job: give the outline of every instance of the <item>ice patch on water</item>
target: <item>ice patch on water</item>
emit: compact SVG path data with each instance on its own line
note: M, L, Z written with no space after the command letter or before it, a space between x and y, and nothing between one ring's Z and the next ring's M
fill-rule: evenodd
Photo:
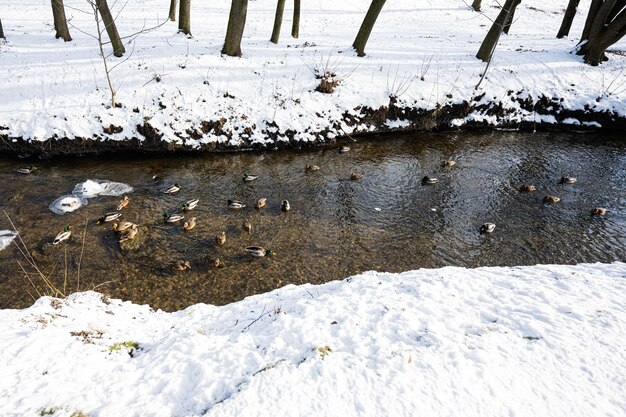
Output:
M73 195L87 199L96 197L101 195L104 196L121 196L121 195L133 192L133 188L126 184L122 183L105 181L95 180L87 180L84 182L76 185L72 193Z
M87 204L87 200L74 195L65 195L58 198L53 202L49 205L49 209L55 213L61 215L67 213L72 212Z
M9 230L0 230L0 251L4 250L4 249L10 245L17 235L17 233Z

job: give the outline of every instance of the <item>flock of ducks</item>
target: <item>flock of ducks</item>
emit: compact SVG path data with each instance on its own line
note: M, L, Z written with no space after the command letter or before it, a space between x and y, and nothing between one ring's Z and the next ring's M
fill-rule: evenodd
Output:
M113 223L112 230L120 234L119 243L134 239L138 233L138 225L131 222L126 221L118 223ZM117 211L107 213L98 219L96 223L101 224L114 221L122 216L121 211L129 205L131 198L125 194L116 206ZM273 250L258 246L246 246L245 251L253 257L263 257L275 255ZM54 246L70 238L72 230L69 224L53 239ZM184 219L185 215L181 213L173 213L165 212L162 217L166 223L178 223ZM227 205L230 210L241 210L247 206L242 201L228 199ZM496 227L495 223L485 223L479 227L479 234L490 234L494 232ZM198 207L199 199L192 199L183 204L182 211L187 212ZM183 223L183 231L188 232L194 229L197 223L196 217L192 217ZM222 246L226 243L226 231L222 231L215 236L215 245ZM528 193L537 191L537 187L533 184L522 184L519 188L520 192ZM178 193L181 189L180 184L176 183L164 190L164 194L170 195ZM561 199L556 195L546 195L543 199L544 204L557 204ZM181 271L191 268L189 262L181 260L174 263L174 268ZM423 185L433 185L438 183L439 179L425 175L421 181ZM590 213L594 216L604 216L607 211L605 207L596 207ZM577 178L564 176L557 183L562 184L573 184L577 182ZM32 174L37 168L33 166L17 169L20 174ZM259 176L244 172L242 181L249 182L256 180ZM291 209L289 200L282 200L280 207L281 211L286 212ZM244 231L251 233L252 225L250 221L246 219L241 226ZM267 198L259 198L255 205L256 210L266 206ZM306 165L303 169L307 172L319 171L320 167L316 165ZM450 168L456 165L455 160L447 160L442 162L442 167ZM363 178L363 173L353 172L350 177L354 182ZM218 257L209 261L216 267L220 267L224 264ZM340 153L348 152L351 148L343 146L338 149Z

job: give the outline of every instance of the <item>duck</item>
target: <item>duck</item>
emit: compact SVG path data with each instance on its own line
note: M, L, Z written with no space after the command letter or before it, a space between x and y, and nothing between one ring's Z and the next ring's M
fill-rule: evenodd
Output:
M522 192L532 192L537 190L537 188L535 185L531 184L524 184L519 187L519 191Z
M223 262L220 258L208 258L209 263L215 268L221 268L225 266Z
M432 185L438 183L439 181L440 180L434 177L424 176L422 179L422 184L428 185Z
M350 177L350 179L354 181L359 180L363 178L363 174L361 173L353 172Z
M57 235L53 241L53 245L56 245L65 240L69 239L72 233L70 224L64 227L63 231L62 231L58 234Z
M244 172L243 176L243 180L246 181L251 181L255 180L259 178L259 176L257 175L248 174L247 172Z
M264 207L265 207L267 198L259 198L256 203L255 206L256 209L260 209Z
M559 202L560 200L560 198L556 196L550 195L546 195L543 200L544 203L549 204L555 204Z
M166 212L166 213L163 214L164 221L168 223L176 223L184 219L184 215L176 214L171 214Z
M594 208L591 212L592 215L597 216L603 216L606 214L607 210L606 208L602 207L596 207L598 208Z
M184 271L190 269L191 269L191 265L189 261L182 260L178 260L174 262L174 268L179 271Z
M577 182L577 178L573 177L570 177L562 176L559 181L559 184L573 184Z
M262 247L258 246L249 246L244 249L249 253L249 254L255 257L259 257L272 256L276 254L270 249L266 249Z
M290 204L288 200L283 200L280 207L281 209L281 211L286 212L290 210Z
M442 167L452 167L456 165L456 161L452 160L446 160L442 162Z
M183 229L185 231L191 231L196 225L196 217L192 217L188 222L184 222Z
M129 229L136 226L134 223L130 222L121 222L120 224L116 223L115 222L112 226L112 230L116 232L121 233L128 230Z
M27 175L32 173L37 170L37 167L31 166L30 167L26 167L18 169L17 171L18 173Z
M199 202L199 199L193 199L186 202L185 202L182 208L183 211L188 211L196 208Z
M350 151L350 147L346 146L342 146L339 148L339 152L341 153L345 153Z
M131 240L135 238L138 232L137 224L133 224L131 228L127 229L125 234L122 235L119 240L119 243L122 243L128 240Z
M178 183L175 183L175 184L171 186L164 191L165 194L172 194L176 193L180 191L181 187Z
M229 200L227 201L228 205L228 208L233 210L237 210L242 209L246 207L246 205L240 201L236 200Z
M496 225L492 223L486 223L482 225L481 225L479 229L479 232L482 234L490 234L494 232Z
M316 171L320 170L320 167L316 165L311 165L309 164L305 166L304 170L308 172Z
M117 211L121 211L123 208L127 207L130 201L130 198L126 195L124 195L122 199L118 202L117 207Z
M112 221L117 219L122 216L122 213L118 212L108 212L103 216L98 219L96 223L98 225L103 223Z
M252 229L252 224L249 220L245 219L243 222L242 226L243 230L249 233L251 233Z
M215 240L216 244L220 246L224 245L226 241L226 235L225 231L222 231L216 235Z

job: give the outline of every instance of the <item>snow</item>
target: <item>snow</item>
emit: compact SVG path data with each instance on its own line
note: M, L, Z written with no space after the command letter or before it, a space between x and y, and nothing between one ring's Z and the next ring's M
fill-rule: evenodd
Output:
M420 416L623 416L626 411L626 351L622 343L626 328L626 263L563 266L502 267L469 269L450 267L397 274L371 272L318 286L289 286L225 306L195 305L172 314L89 292L75 294L63 300L41 297L32 307L21 310L0 310L0 370L0 416L39 416L44 411L60 417L80 411L92 417L115 416Z
M590 0L582 0L569 39L555 39L564 12L562 1L526 0L520 5L510 35L503 35L486 77L478 91L474 89L485 66L474 56L498 10L495 1L483 1L484 15L474 12L464 0L396 0L386 3L369 40L366 57L358 58L350 46L370 2L359 0L313 0L303 3L300 39L290 38L291 2L287 4L279 45L269 43L275 0L250 1L241 59L221 56L230 0L192 3L192 38L177 34L177 22L170 22L135 38L127 38L129 51L123 59L111 57L112 77L122 108L109 108L110 100L96 41L85 33L94 33L93 17L80 11L88 9L85 0L65 0L73 42L55 40L49 1L27 0L19 2L5 2L0 10L7 41L0 45L0 126L7 137L41 141L52 138L90 138L120 141L143 137L136 128L146 121L162 135L162 141L194 148L214 142L234 146L283 142L290 131L295 141L315 141L321 133L327 138L372 131L384 127L410 128L403 119L376 127L363 119L351 128L344 123L344 114L358 115L362 105L376 109L389 104L389 95L398 95L398 106L433 110L439 106L462 103L484 95L484 102L500 104L506 112L501 118L480 113L453 121L455 127L475 120L496 125L529 120L540 122L532 110L522 108L518 100L529 98L532 104L543 96L560 100L564 109L594 112L606 111L626 117L625 55L611 54L609 61L595 68L584 64L579 56L571 53L578 41ZM111 2L122 37L164 22L170 2L160 0ZM332 95L314 91L319 82L314 74L330 66L341 82ZM216 122L220 127L202 130L203 121ZM626 38L611 48L624 51Z
M7 230L0 230L0 251L1 251L8 247L18 234L13 231Z
M49 205L49 209L55 213L60 215L72 212L79 209L84 205L88 204L88 199L95 198L99 196L120 196L124 194L132 193L135 190L130 186L124 183L96 180L87 180L84 182L76 184L71 195L65 195L58 198Z

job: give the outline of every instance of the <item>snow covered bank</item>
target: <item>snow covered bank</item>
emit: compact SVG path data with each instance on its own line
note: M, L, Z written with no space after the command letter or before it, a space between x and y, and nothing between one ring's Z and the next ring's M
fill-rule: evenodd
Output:
M111 59L117 65L112 74L122 108L107 108L108 93L96 42L83 32L93 33L93 17L75 9L87 9L83 0L66 0L73 42L55 41L49 1L27 0L0 7L7 43L0 46L0 150L17 152L72 153L133 149L163 151L290 147L323 143L341 136L393 130L426 130L479 126L587 128L626 129L625 39L614 46L609 61L596 68L584 65L580 57L570 53L578 40L590 0L582 1L569 39L555 39L563 14L564 3L528 0L520 5L510 34L502 38L486 78L478 91L474 90L485 65L474 57L498 9L495 1L483 1L484 16L475 12L462 0L396 0L385 4L362 59L350 47L369 3L361 0L316 0L304 2L299 40L289 37L291 2L287 4L282 38L277 46L269 42L275 0L250 1L241 59L221 56L230 0L192 4L192 39L175 33L178 25L172 21L131 41L126 60ZM169 1L143 0L114 4L114 15L123 7L117 22L122 37L162 22L167 16ZM336 74L338 85L331 95L315 91L320 82L314 74L328 70Z
M172 314L125 302L104 299L98 293L81 293L64 300L41 298L29 309L0 311L0 399L0 416L38 416L43 411L58 417L80 411L90 416L395 416L623 416L626 409L626 351L622 343L626 330L626 263L567 266L423 270L394 274L372 272L319 286L290 286L225 306L196 305Z

